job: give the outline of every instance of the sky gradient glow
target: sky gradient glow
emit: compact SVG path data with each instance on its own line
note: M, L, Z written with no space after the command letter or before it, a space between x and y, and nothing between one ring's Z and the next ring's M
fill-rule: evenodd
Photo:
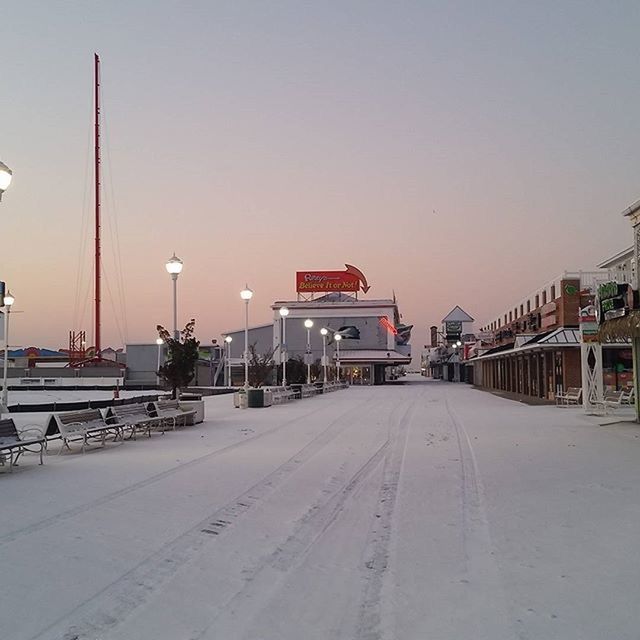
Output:
M416 325L412 342L417 348L426 342L427 331L457 303L482 323L565 269L588 268L631 243L631 229L619 213L639 197L640 129L637 125L640 4L636 2L388 2L376 1L172 2L168 1L52 2L23 0L3 13L0 32L3 51L0 99L0 159L14 170L14 181L0 204L2 247L0 273L16 297L11 344L65 347L69 329L85 328L91 336L91 312L81 313L90 271L91 234L86 230L82 253L81 229L91 212L89 187L93 51L102 57L105 134L105 270L114 298L119 296L109 224L117 218L121 263L125 273L126 323L105 290L103 346L155 340L155 324L171 324L171 282L163 266L174 250L186 263L179 282L179 313L182 323L194 316L202 343L244 324L239 292L247 282L254 291L252 322L269 322L273 300L293 297L296 269L341 269L346 261L359 267L373 286L367 297L388 298L395 289L405 321Z

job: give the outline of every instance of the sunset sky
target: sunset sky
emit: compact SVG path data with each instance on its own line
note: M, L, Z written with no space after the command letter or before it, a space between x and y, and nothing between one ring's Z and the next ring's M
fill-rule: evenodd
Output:
M186 263L179 281L179 318L197 318L197 335L204 343L244 324L240 291L246 283L256 292L251 305L252 323L269 322L273 300L294 297L296 269L342 269L346 261L362 269L372 287L367 297L390 297L394 289L406 322L415 326L412 344L425 344L428 329L458 303L482 324L563 270L587 269L632 243L631 228L619 213L640 197L640 128L637 123L640 2L543 1L535 2L255 1L19 1L3 11L1 23L0 159L14 170L14 181L0 203L1 275L16 298L11 344L65 347L69 329L91 329L91 161L93 52L101 54L104 116L104 267L106 272L103 346L155 340L155 324L171 325L171 282L163 265L174 251ZM122 265L126 314L122 310L117 262Z

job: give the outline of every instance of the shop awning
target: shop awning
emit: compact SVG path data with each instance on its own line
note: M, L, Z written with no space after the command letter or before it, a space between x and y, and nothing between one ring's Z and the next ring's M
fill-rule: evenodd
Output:
M565 328L561 327L552 331L535 335L523 336L518 337L528 337L529 340L520 342L516 341L513 346L505 345L497 347L478 357L473 359L472 361L495 358L500 356L509 355L516 355L534 350L543 349L551 349L561 347L578 347L580 344L580 330L573 328Z

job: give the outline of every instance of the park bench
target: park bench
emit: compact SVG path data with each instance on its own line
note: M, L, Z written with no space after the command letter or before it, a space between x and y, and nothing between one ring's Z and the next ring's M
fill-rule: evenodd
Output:
M13 466L16 465L19 458L24 452L30 452L39 453L40 460L40 464L43 464L43 451L46 445L46 441L41 428L35 425L29 425L22 428L20 434L12 418L0 419L0 463L3 467L8 459L9 465L9 470L13 472Z
M186 426L188 418L193 418L196 413L195 409L189 409L181 407L178 400L159 400L148 405L149 416L160 419L166 425L170 426L175 430L176 426Z
M561 407L566 406L577 405L581 403L582 393L582 388L568 388L565 393L556 393L556 405Z
M623 390L611 390L605 392L603 400L596 402L596 406L602 407L605 413L612 412L628 403L628 399L632 392L627 392Z
M87 410L58 413L53 414L58 429L63 442L60 452L66 447L70 450L69 442L82 440L82 453L90 439L100 439L104 447L107 434L114 434L114 440L121 436L123 431L122 425L116 422L107 423L99 409L87 409Z
M287 387L277 387L271 389L272 397L272 404L279 404L290 401L295 399L296 393L294 390Z
M301 398L306 398L314 396L318 393L318 389L313 385L301 385L300 390Z
M151 416L144 404L138 403L134 404L112 406L111 411L112 417L107 419L107 422L113 421L120 425L123 433L126 430L131 432L130 438L136 441L138 432L146 433L151 438L151 429L158 428L164 435L164 426L165 422L162 418Z

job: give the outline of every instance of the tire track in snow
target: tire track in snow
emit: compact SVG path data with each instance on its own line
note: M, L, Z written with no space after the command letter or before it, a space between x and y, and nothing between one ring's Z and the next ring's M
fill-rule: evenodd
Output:
M292 473L318 453L334 439L354 425L351 414L362 414L363 409L377 414L379 407L385 401L368 399L349 409L336 418L319 434L289 459L247 490L147 557L137 565L38 632L29 640L94 640L119 624L178 572L180 568L193 559L205 545L212 544L232 526L236 520L281 485ZM66 622L71 618L80 618L76 623ZM290 422L301 420L302 416Z
M348 501L363 483L382 463L391 443L389 436L376 450L340 488L324 501L315 503L297 523L294 529L283 543L257 566L248 571L245 578L247 583L229 599L218 606L219 612L207 626L193 632L188 636L189 640L201 640L217 636L211 634L216 627L226 628L230 625L237 629L239 625L248 626L265 607L261 596L273 593L275 589L290 577L290 572L298 567L310 553L315 545L338 520ZM238 619L236 611L241 611L241 620Z
M12 531L0 536L0 547L6 544L86 512L99 508L112 501L160 481L198 465L252 443L277 432L316 413L326 407L317 407L313 410L287 421L261 433L212 451L189 461L178 465L145 479L103 496L91 502L77 506L17 530Z
M506 594L495 555L487 512L485 492L475 454L467 431L455 411L450 405L445 392L445 406L453 425L457 440L460 458L462 527L463 549L467 576L468 598L465 605L477 615L477 638L490 637L495 640L517 637L509 619Z
M368 538L365 553L366 560L364 564L365 581L355 635L356 640L379 640L384 637L382 626L382 614L381 607L382 591L389 564L390 546L393 524L393 519L411 423L417 402L421 399L423 394L412 399L411 404L405 408L391 436L392 444L387 451L378 501L379 506L378 513L375 514Z

